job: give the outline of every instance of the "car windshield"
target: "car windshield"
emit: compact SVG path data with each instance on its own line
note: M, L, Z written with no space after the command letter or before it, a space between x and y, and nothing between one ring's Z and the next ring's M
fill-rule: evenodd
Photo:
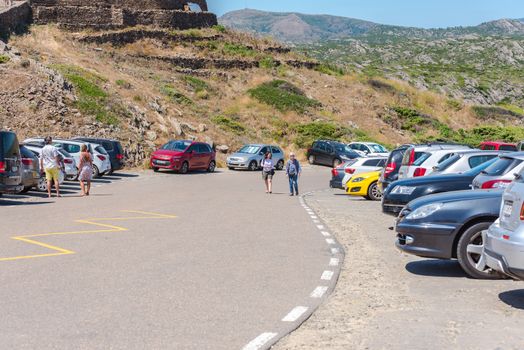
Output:
M353 154L354 152L354 150L348 146L343 144L333 144L334 147L337 153L348 154Z
M247 145L243 147L236 153L251 154L257 154L260 149L260 147L259 146Z
M7 133L0 133L0 159L3 159L5 155L5 157L9 157L16 156L19 152L19 144L16 135L13 133L5 132Z
M376 144L371 144L370 146L375 153L388 153L388 150L384 147L382 145Z
M495 162L482 171L482 175L483 174L490 176L501 176L521 163L522 163L522 160L511 158L501 157L503 158L498 158Z
M187 141L173 141L175 142L170 142L164 145L161 149L164 150L177 151L181 152L186 150L191 144L191 142Z
M498 160L498 158L494 158L482 164L481 164L474 168L468 171L463 173L464 175L471 176L476 176L480 174L481 172L485 170L493 164Z
M454 155L438 165L436 168L436 171L443 171L447 169L460 160L461 156L459 155Z

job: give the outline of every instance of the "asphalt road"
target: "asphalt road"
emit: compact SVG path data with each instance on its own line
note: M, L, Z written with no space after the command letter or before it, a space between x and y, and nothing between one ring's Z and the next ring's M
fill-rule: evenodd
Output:
M338 264L343 258L323 224L314 214L308 213L298 198L287 196L287 181L282 173L277 174L274 195L265 195L260 173L222 171L215 174L202 173L187 175L145 173L138 176L127 174L109 177L98 181L89 198L78 198L78 185L70 183L64 187L65 198L49 200L43 196L18 197L6 196L0 199L0 282L0 347L6 349L212 349L257 349L266 347L298 326L329 295L338 276ZM329 168L307 168L302 179L302 192L328 187Z

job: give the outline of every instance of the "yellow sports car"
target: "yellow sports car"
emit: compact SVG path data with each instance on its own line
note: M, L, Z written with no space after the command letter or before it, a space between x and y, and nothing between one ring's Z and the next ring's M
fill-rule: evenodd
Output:
M381 172L376 170L375 172L371 172L359 174L349 180L346 185L346 190L347 194L354 196L360 196L364 197L369 200L379 201L382 197L382 194L379 189L377 185Z

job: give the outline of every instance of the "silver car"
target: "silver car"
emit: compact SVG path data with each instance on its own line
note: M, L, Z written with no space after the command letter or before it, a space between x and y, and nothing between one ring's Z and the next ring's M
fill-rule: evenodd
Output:
M433 167L433 173L429 174L431 176L449 174L461 174L474 168L502 154L500 151L471 151L458 152L454 155L443 162Z
M499 219L484 234L484 242L483 257L487 265L493 269L518 280L524 280L524 171L521 171L513 182L507 187L503 197L502 206Z
M516 173L520 173L524 166L524 152L519 152L517 153L509 153L501 155L498 160L483 171L473 180L473 189L505 189L514 179Z
M285 160L285 155L282 149L277 146L258 144L250 144L244 146L238 151L227 158L227 165L229 169L247 169L253 171L255 171L259 169L264 156L267 152L271 152L273 156L273 160L276 165L277 170L281 170L284 168Z

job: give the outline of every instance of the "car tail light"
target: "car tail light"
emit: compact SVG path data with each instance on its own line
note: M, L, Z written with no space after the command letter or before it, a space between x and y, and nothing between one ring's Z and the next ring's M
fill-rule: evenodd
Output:
M1 161L0 162L0 173L5 173L6 171L6 163Z
M64 159L64 163L69 164L73 164L73 159Z
M420 177L425 176L427 169L423 168L417 168L417 170L416 168L413 176L416 177Z
M505 240L510 240L510 236L508 235L504 235L501 237Z
M394 162L392 162L387 165L385 169L384 176L387 177L396 170L397 164Z
M504 188L513 181L509 180L491 180L493 181L488 181L482 184L481 188L484 189Z
M105 161L106 159L106 157L102 155L97 155L97 156L101 161Z
M333 168L331 172L332 172L332 176L335 177L339 176L338 175L338 170L337 168Z
M416 154L415 156L415 150L413 149L411 149L409 161L409 166L413 165L416 159L415 158Z
M353 174L355 173L355 169L351 168L346 168L345 171L345 173L349 174Z
M26 165L27 166L31 166L33 164L33 160L29 158L22 158L22 164Z
M524 221L524 203L523 203L521 208L520 215L520 220L523 221Z
M124 157L123 154L117 154L116 157L117 160L123 160Z

